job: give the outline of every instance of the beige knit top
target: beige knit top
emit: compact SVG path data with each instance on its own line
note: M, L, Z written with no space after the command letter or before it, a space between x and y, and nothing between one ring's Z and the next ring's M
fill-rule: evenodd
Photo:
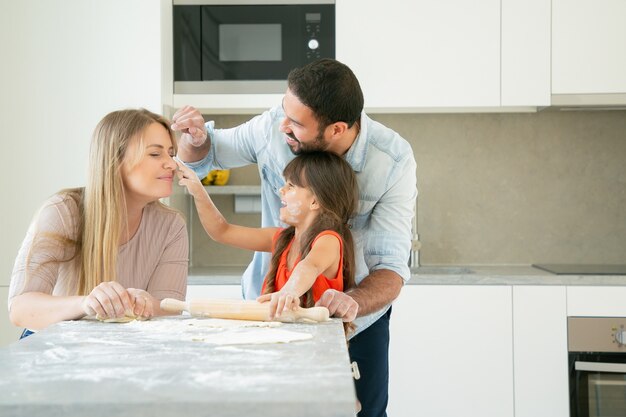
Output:
M188 238L184 220L179 213L163 207L156 203L150 203L144 209L140 225L134 236L119 248L117 270L119 283L126 288L144 289L157 299L172 298L184 300L186 295L188 264ZM30 268L29 279L25 280L26 263L29 250L36 232L50 232L57 235L76 237L79 225L78 207L71 197L58 194L47 200L31 224L17 256L12 274L9 292L9 311L12 298L25 292L41 292L56 295L74 295L77 285L76 262L47 262L56 259L66 259L71 256L72 250L51 239L46 239L31 255L29 260Z

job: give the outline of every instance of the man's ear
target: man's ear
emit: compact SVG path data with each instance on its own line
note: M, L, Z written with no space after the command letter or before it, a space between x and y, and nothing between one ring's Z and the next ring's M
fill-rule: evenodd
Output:
M330 125L330 126L332 130L332 135L335 136L341 136L344 132L348 130L348 126L347 123L343 122L336 122Z

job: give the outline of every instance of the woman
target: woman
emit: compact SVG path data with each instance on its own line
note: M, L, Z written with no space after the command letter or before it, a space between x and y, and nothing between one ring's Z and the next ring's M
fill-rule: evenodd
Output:
M59 321L77 319L87 315L95 315L102 320L119 320L136 317L147 318L161 314L160 300L167 297L185 299L188 258L188 242L185 224L181 215L161 204L158 200L171 194L176 165L172 158L177 149L175 139L167 120L144 109L115 111L105 116L95 129L92 139L86 187L63 190L46 201L31 225L15 262L9 293L9 316L13 324L30 329L41 329Z

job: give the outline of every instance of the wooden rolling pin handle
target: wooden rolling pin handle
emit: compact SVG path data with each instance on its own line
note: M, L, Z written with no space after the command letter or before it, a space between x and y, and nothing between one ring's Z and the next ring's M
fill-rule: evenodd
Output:
M329 320L329 310L325 307L317 307L305 308L299 307L295 312L295 316L300 319L304 319L311 320L317 322L324 322Z
M166 298L161 301L160 306L162 310L170 312L179 313L183 311L188 311L188 306L187 302L182 301L170 298Z

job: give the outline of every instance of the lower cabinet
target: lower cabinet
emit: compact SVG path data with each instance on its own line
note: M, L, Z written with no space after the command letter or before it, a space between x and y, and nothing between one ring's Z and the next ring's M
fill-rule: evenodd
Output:
M622 286L571 286L567 288L567 316L600 317L626 317L626 287Z
M512 286L450 286L406 285L394 305L391 318L390 363L390 394L388 412L389 417L430 416L458 416L505 417L514 415L512 293Z
M513 291L513 341L515 404L515 417L569 417L568 367L566 305L566 288L562 286L514 286Z

